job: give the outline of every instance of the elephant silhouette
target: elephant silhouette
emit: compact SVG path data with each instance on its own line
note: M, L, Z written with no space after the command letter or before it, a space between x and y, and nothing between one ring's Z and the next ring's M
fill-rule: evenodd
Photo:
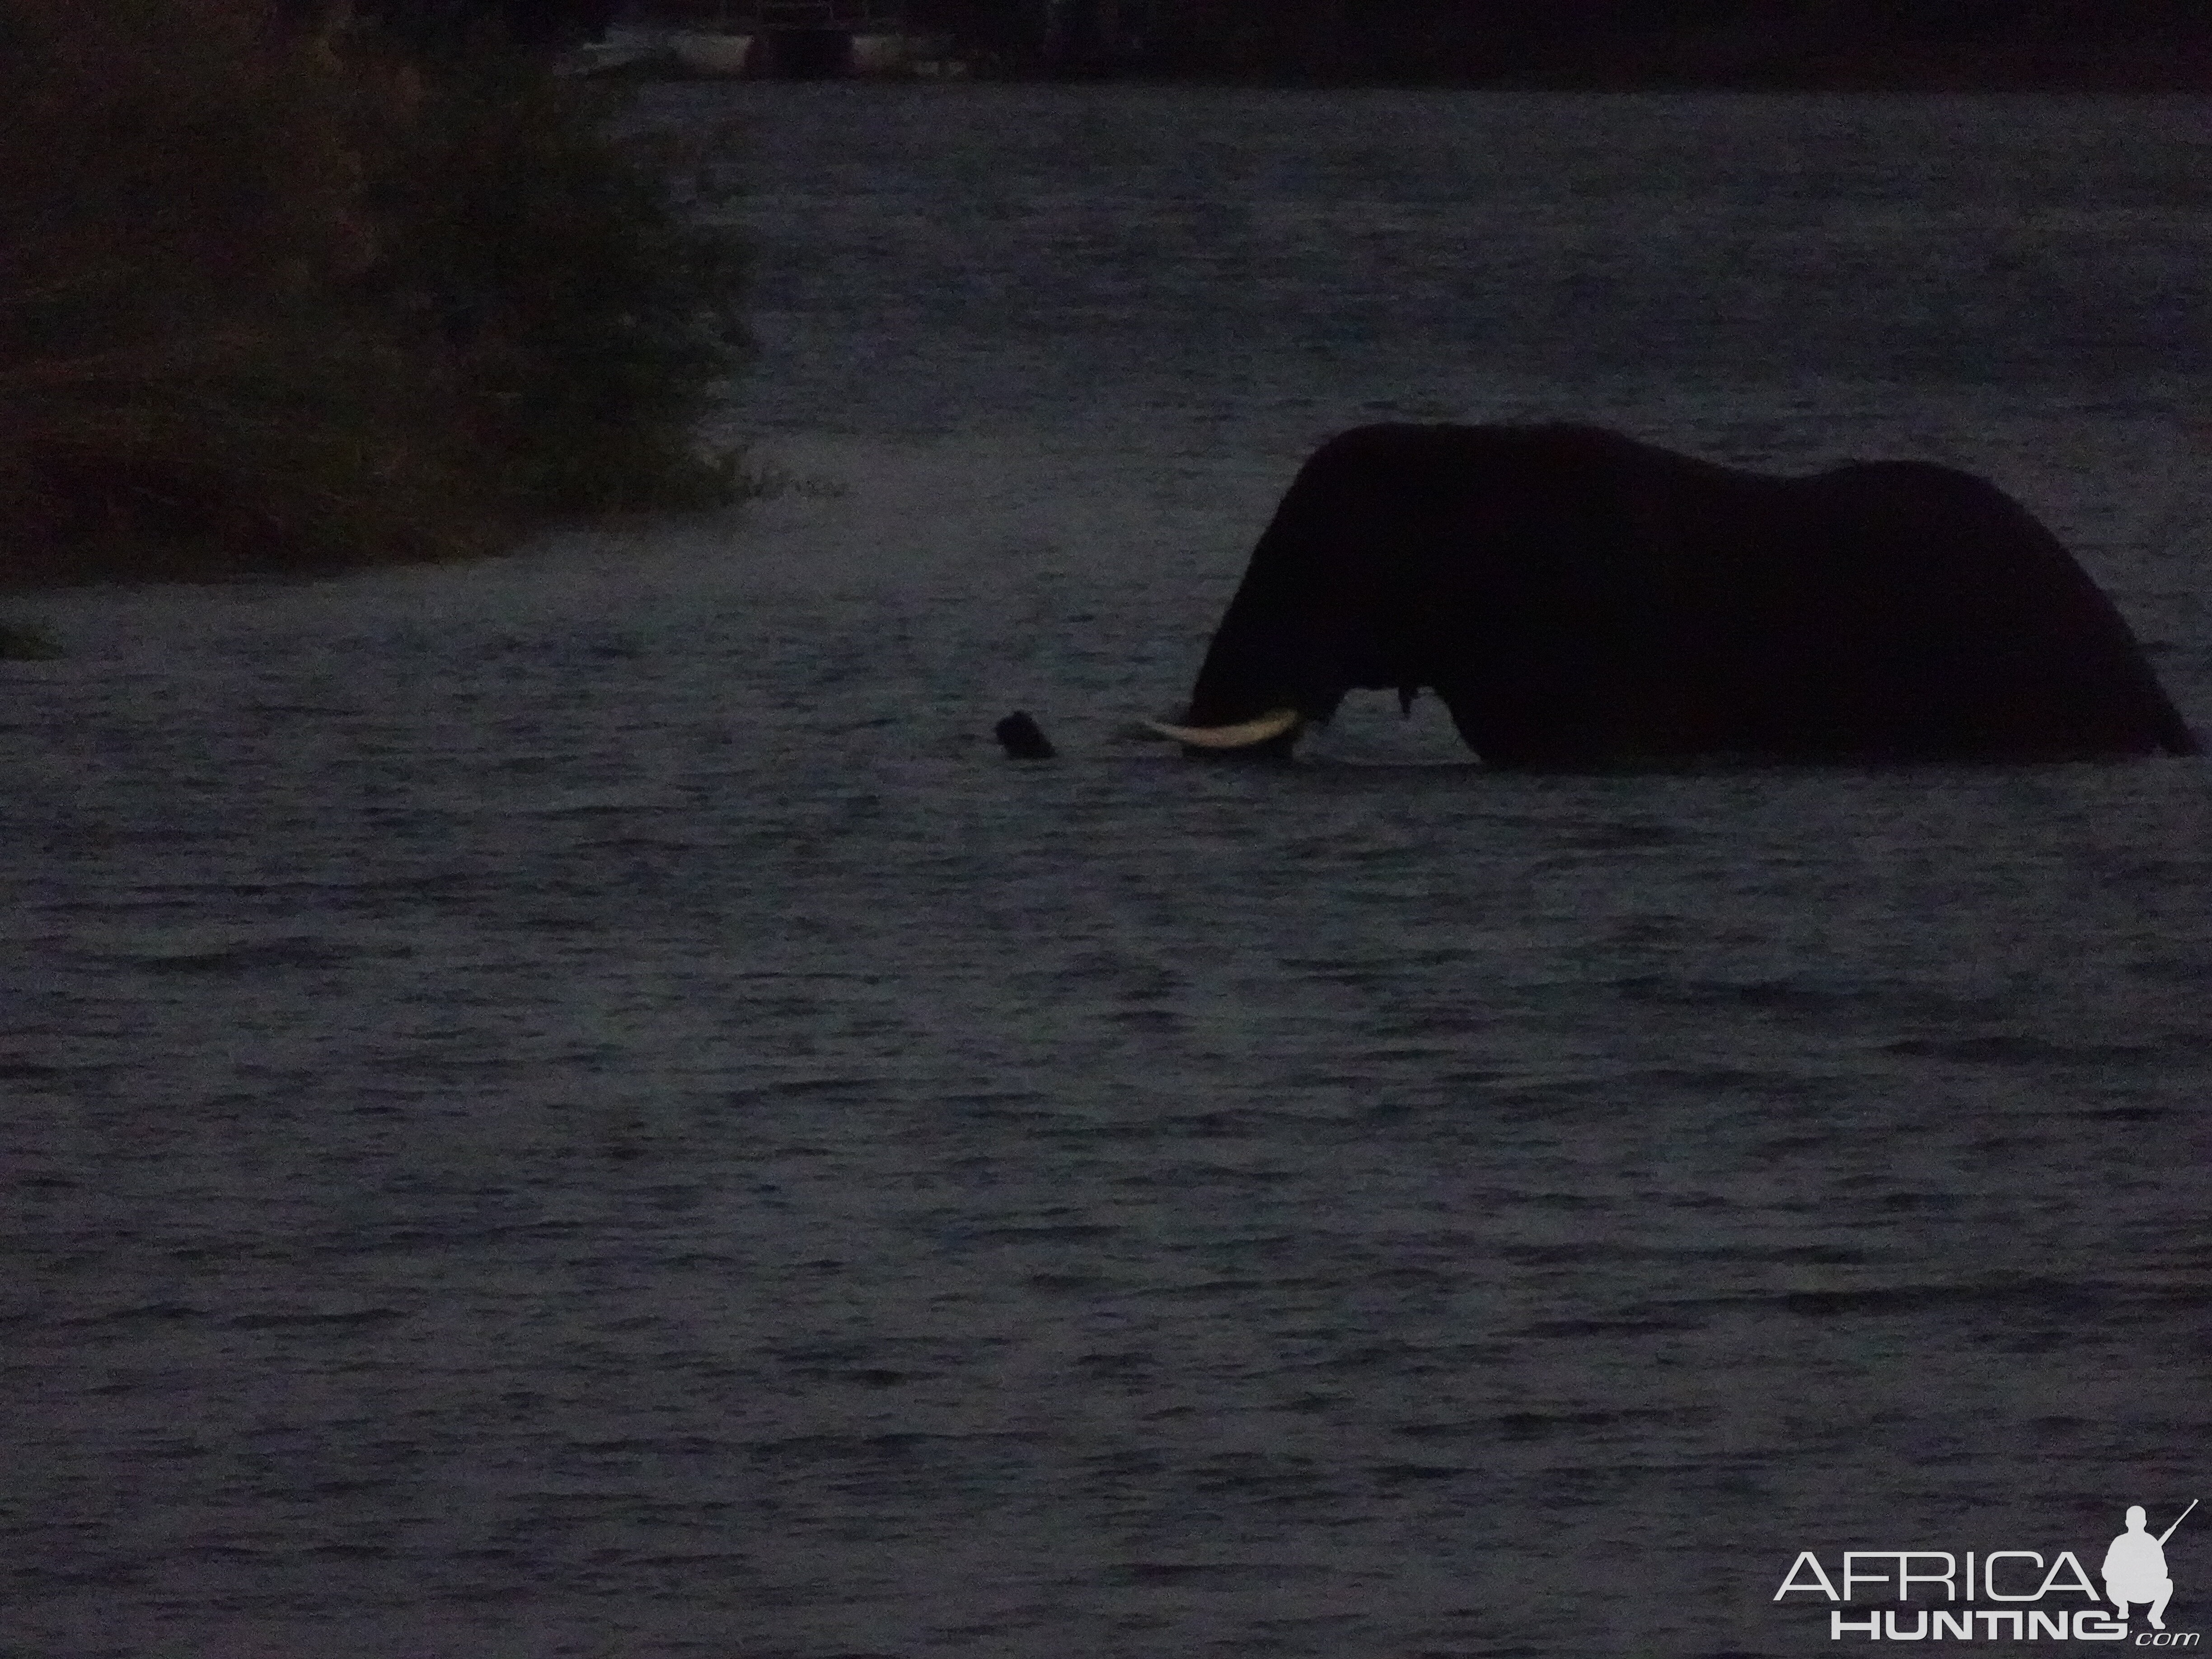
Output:
M1304 465L1260 540L1202 662L1182 723L1152 725L1200 754L1286 755L1307 724L1328 720L1351 688L1435 690L1468 747L1493 766L1577 768L1713 759L1789 763L2032 760L2201 752L2124 619L2066 549L2027 511L1988 481L1943 465L1906 461L1852 464L1803 477L1770 477L1703 461L1590 426L1390 425L1363 427L1330 440Z

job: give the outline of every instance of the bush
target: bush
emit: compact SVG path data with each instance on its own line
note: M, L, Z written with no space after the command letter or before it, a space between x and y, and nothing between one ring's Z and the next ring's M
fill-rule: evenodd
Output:
M404 167L386 171L371 200L390 236L365 283L381 307L404 314L441 341L468 395L476 441L498 462L501 490L551 512L695 504L726 493L724 470L701 460L693 437L715 386L745 345L729 307L744 271L738 245L675 212L668 182L687 159L693 176L712 172L665 144L636 138L617 149L608 136L617 108L587 83L556 78L527 58L481 47L448 62L427 84L409 134Z
M616 140L602 94L489 41L430 64L407 58L358 28L289 26L263 0L0 0L0 580L211 575L484 551L549 514L611 507L690 505L728 495L732 469L697 453L693 432L744 343L730 316L740 270L728 236L690 224L668 194L668 156Z

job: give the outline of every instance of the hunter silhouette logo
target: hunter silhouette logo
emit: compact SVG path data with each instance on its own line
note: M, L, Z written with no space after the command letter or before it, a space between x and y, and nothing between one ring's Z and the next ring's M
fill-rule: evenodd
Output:
M2148 1620L2153 1630L2164 1631L2163 1613L2174 1589L2164 1559L2163 1545L2197 1503L2193 1498L2180 1517L2154 1540L2146 1531L2147 1512L2142 1505L2130 1506L2125 1514L2127 1530L2113 1539L2106 1556L2101 1572L2108 1595L2124 1620L2131 1602L2148 1603Z
M1887 1600L1920 1607L1830 1612L1830 1640L1860 1635L1872 1640L2115 1641L2148 1648L2197 1647L2200 1632L2166 1631L2164 1615L2174 1589L2164 1547L2197 1504L2194 1498L2160 1534L2149 1533L2146 1508L2134 1504L2124 1510L2125 1530L2113 1537L2102 1559L2101 1594L2075 1551L1998 1550L1959 1553L1929 1549L1845 1551L1833 1576L1813 1551L1801 1551L1772 1598L1777 1601L1805 1594L1842 1604ZM2130 1608L2142 1608L2147 1627L2130 1633Z

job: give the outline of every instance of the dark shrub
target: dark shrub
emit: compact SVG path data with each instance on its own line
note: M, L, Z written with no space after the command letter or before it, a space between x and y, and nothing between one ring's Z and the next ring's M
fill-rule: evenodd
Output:
M696 453L693 426L736 358L734 251L726 235L693 228L669 198L661 157L612 138L599 95L491 44L430 64L410 61L364 32L287 24L264 0L0 0L0 580L214 574L329 567L484 550L547 514L611 505L693 504L727 491L726 473Z

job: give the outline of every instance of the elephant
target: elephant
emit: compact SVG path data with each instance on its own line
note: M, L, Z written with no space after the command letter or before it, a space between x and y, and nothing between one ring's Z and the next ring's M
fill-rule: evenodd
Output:
M1491 767L1586 769L1640 764L2035 760L2201 752L2117 609L2049 530L1990 482L1944 465L1908 461L1856 463L1802 477L1767 476L1682 455L1595 426L1384 424L1352 429L1328 441L1304 463L1261 538L1201 664L1181 724L1146 723L1194 754L1287 756L1304 726L1328 721L1350 688L1396 689L1402 708L1431 688L1468 747Z

